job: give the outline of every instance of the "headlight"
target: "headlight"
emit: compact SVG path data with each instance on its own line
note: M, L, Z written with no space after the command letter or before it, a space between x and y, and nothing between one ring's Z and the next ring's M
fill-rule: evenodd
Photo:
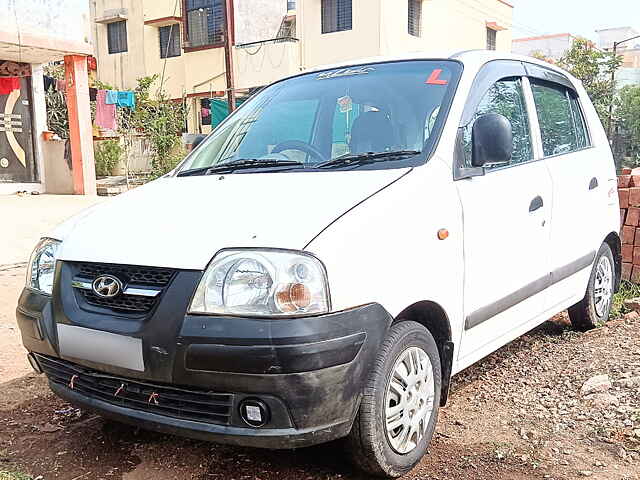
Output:
M58 248L61 242L50 238L44 238L39 241L31 255L27 271L26 287L30 288L46 294L51 294L53 286L55 267Z
M303 252L276 250L260 250L228 249L218 253L204 273L190 305L190 313L210 313L258 316L307 315L328 312L330 307L328 289L325 269L319 260L312 256Z

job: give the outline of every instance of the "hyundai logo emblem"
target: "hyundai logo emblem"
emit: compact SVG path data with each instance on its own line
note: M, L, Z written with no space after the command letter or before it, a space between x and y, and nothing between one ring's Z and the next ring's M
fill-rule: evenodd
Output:
M100 275L93 281L92 285L92 289L95 294L100 297L105 298L112 298L118 295L122 290L122 282L117 278L113 276L109 275Z

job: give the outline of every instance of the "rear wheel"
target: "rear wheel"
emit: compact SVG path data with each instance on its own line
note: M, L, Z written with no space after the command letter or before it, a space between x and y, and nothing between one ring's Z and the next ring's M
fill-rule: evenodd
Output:
M349 449L354 463L368 473L379 476L397 477L406 473L416 465L426 452L434 431L437 419L441 385L441 370L439 353L435 342L429 331L418 323L407 321L393 325L378 354L373 368L367 382L359 411L348 439Z
M611 308L614 290L616 272L614 259L609 245L603 243L596 256L585 296L580 302L569 308L568 313L573 326L579 330L587 330L592 329L602 324L608 320Z

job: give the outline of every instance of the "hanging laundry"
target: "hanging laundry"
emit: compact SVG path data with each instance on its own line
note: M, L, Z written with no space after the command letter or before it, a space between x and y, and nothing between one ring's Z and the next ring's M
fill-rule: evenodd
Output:
M89 88L89 97L90 101L96 101L97 93L97 89L95 88Z
M130 91L118 91L117 94L117 105L120 107L127 107L133 109L135 108L135 96L134 92Z
M106 102L107 90L98 90L96 97L96 112L95 121L96 125L109 130L115 130L117 126L116 121L116 108L115 104L107 104Z
M0 77L0 95L5 95L9 94L15 90L20 90L20 79L17 77Z
M106 90L106 92L105 103L109 105L116 105L118 102L118 93L120 92L113 90Z
M56 80L56 90L60 92L66 92L66 81L64 80Z
M201 117L209 117L211 114L211 112L209 108L206 108L202 107L201 110Z
M44 88L45 92L49 91L49 89L53 89L55 92L56 88L56 82L55 78L48 76L43 76Z
M87 64L88 70L93 70L93 71L97 70L97 60L96 58L92 56L88 56L87 59Z

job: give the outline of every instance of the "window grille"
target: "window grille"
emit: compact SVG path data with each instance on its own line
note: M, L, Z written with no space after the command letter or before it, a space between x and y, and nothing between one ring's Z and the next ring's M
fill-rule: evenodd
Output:
M350 30L352 29L352 0L322 0L321 6L322 28L322 33L327 33Z

